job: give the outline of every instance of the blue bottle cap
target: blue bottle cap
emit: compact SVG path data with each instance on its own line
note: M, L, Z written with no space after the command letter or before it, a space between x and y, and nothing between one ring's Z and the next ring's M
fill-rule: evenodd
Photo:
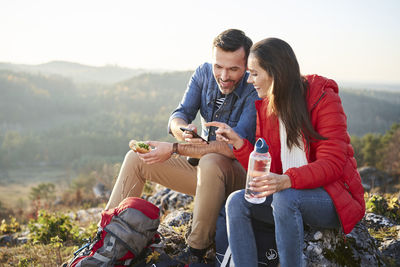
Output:
M256 142L255 147L257 153L267 153L269 149L269 148L266 142L263 138L259 138Z

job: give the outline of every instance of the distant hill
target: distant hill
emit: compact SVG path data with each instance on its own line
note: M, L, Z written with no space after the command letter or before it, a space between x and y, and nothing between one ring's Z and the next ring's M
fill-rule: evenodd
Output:
M391 92L366 90L340 89L339 92L347 118L348 130L350 134L361 136L367 133L384 133L390 128L393 123L400 122L400 92Z
M110 65L99 67L90 66L81 64L63 61L53 61L44 64L34 65L15 64L7 63L0 63L0 69L5 70L9 70L17 72L27 72L33 74L40 74L45 75L54 74L66 77L71 79L75 82L82 83L93 83L110 84L119 82L147 72L145 69L133 69Z
M337 81L340 87L343 88L361 90L383 91L396 92L400 92L400 84L375 83L369 82L357 82L341 81Z

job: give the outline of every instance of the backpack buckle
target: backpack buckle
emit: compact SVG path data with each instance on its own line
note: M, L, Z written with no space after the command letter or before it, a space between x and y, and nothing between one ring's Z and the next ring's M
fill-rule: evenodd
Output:
M91 242L92 242L90 236L89 239L85 239L87 240L87 243L85 244L73 253L74 257L75 256L78 254L84 249L90 246Z

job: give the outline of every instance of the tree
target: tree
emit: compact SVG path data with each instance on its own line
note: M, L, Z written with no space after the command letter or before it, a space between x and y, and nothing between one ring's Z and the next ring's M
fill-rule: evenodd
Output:
M354 151L354 156L357 162L358 167L359 166L363 166L364 162L362 153L363 143L361 138L357 136L351 136L351 143L353 147Z
M362 140L364 145L361 151L361 153L363 157L363 161L364 165L375 167L377 167L377 164L380 158L380 151L382 150L381 143L381 136L376 134L372 134L370 133L363 136Z
M36 187L32 187L30 192L30 196L29 196L31 200L37 200L42 199L48 201L52 200L54 197L55 189L55 185L52 183L41 183Z
M394 124L391 129L384 137L384 145L383 154L381 158L380 157L379 167L385 171L391 174L400 175L400 124Z

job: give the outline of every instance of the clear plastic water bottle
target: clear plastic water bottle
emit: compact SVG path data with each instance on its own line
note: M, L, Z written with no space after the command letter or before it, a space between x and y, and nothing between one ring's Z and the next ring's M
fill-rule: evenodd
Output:
M254 197L261 192L255 192L249 189L249 183L256 177L262 176L269 173L271 161L271 157L268 151L268 146L263 138L259 138L255 145L254 151L250 154L249 159L247 174L245 193L245 199L251 203L259 204L264 202L266 198L258 198Z

